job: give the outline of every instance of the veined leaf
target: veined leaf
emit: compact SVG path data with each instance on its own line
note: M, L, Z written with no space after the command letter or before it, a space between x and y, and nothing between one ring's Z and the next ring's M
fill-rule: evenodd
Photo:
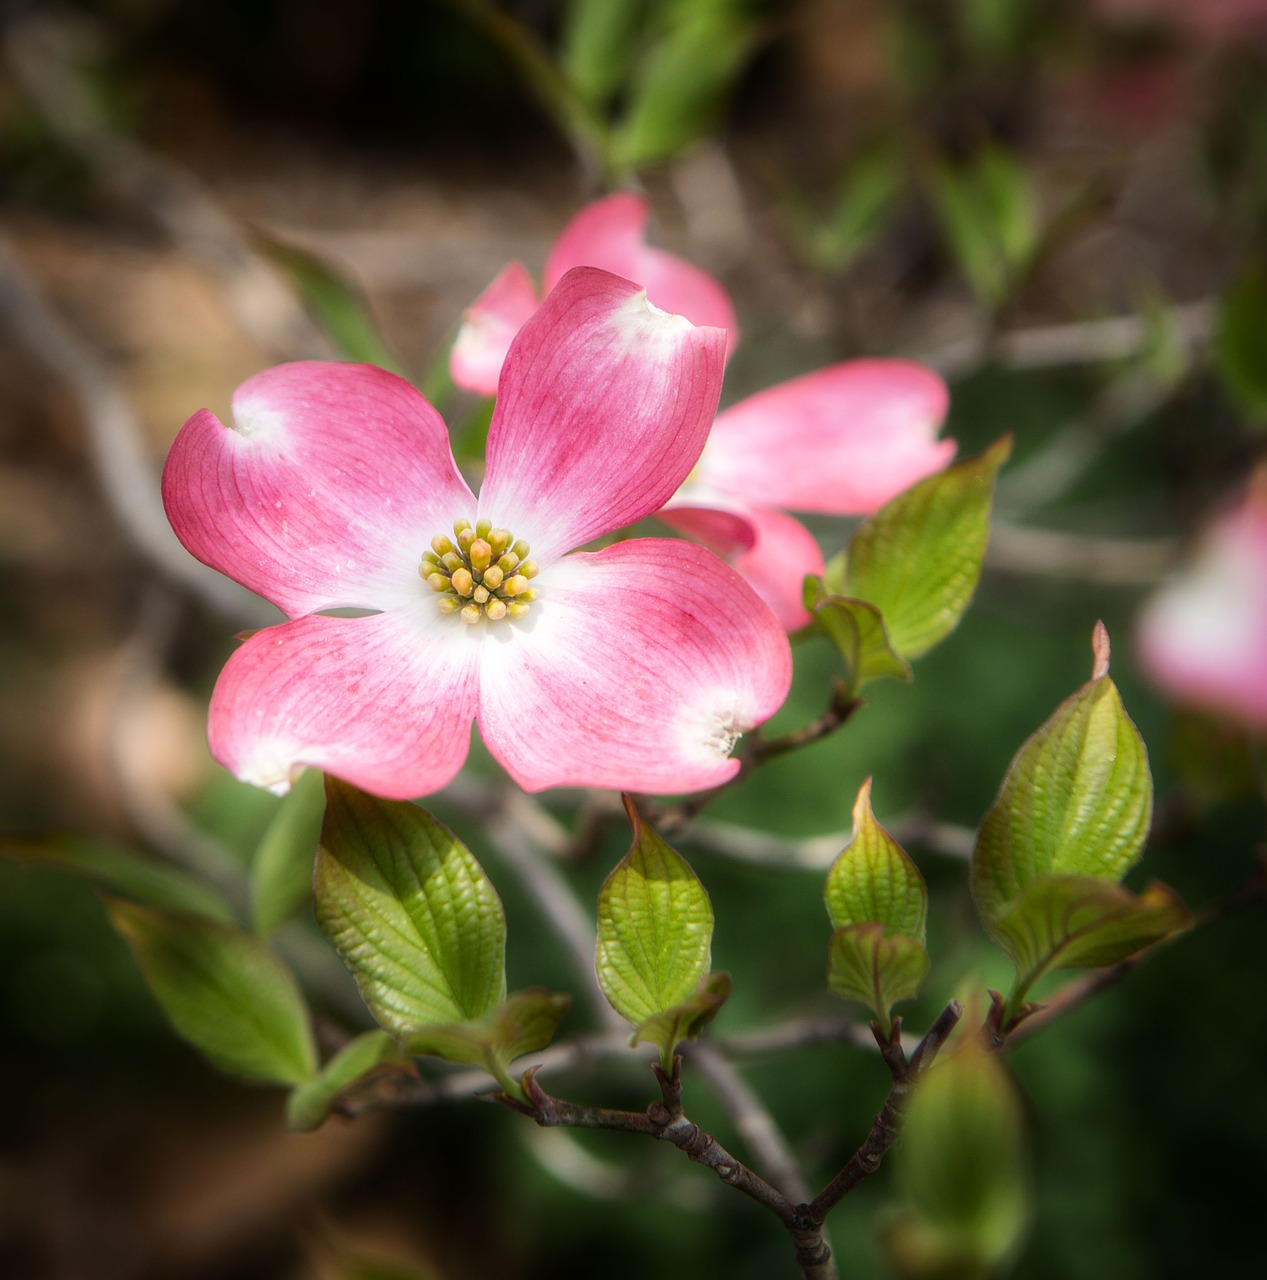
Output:
M886 935L884 926L878 922L864 922L839 928L832 934L829 953L828 982L831 990L842 997L856 999L867 1005L886 1029L890 1026L892 1006L899 1001L916 996L929 969L929 957L921 939L902 934Z
M713 914L707 893L688 864L639 818L629 801L625 800L635 839L629 852L612 871L599 892L596 973L604 993L616 1011L636 1026L689 1001L710 967Z
M239 929L194 915L157 909L116 899L106 902L112 922L129 945L148 984L174 1029L222 1070L259 1080L292 1085L309 1080L316 1072L316 1057L306 1005L288 969L259 939Z
M881 614L874 606L864 601L829 595L817 601L812 607L815 622L837 648L845 662L847 691L853 694L870 680L886 677L908 680L912 678L911 667L890 645Z
M996 934L1016 966L1022 989L1027 989L1044 973L1052 969L1106 967L1190 925L1190 915L1181 901L1167 888L1154 882L1139 897L1114 882L1089 876L1041 876L1027 884L1019 896L995 923Z
M1117 884L1139 856L1150 823L1152 788L1145 745L1125 711L1115 685L1108 676L1109 642L1102 624L1096 624L1094 677L1061 705L1018 751L980 828L972 861L972 889L985 926L998 937L996 924L1030 882L1041 876L1090 876Z
M834 927L840 929L856 924L879 923L885 934L905 935L922 944L926 930L927 892L922 876L907 854L875 819L871 805L871 778L863 782L853 809L854 835L829 869L825 890L826 905Z
M684 1040L695 1040L720 1011L731 992L732 982L730 974L719 970L701 979L694 994L685 1002L654 1016L636 1028L631 1043L648 1042L660 1048L662 1066L667 1070L671 1069L673 1052L677 1044Z
M515 993L479 1018L458 1023L436 1024L417 1029L406 1040L408 1052L433 1056L449 1061L482 1067L499 1082L505 1092L515 1097L522 1097L519 1084L508 1076L509 1065L517 1057L537 1051L549 1043L570 1003L570 996L551 993L538 987Z
M978 458L961 462L916 484L892 500L858 528L850 542L838 594L870 603L881 614L891 650L905 660L918 658L947 636L960 621L976 589L989 531L989 520L996 474L1011 452L1011 438L1004 437ZM841 567L830 566L828 584L833 586Z
M376 799L334 779L327 779L327 806L315 876L317 919L355 979L372 1013L384 1029L403 1039L427 1026L479 1019L505 997L505 919L499 898L476 860L448 829L417 805Z

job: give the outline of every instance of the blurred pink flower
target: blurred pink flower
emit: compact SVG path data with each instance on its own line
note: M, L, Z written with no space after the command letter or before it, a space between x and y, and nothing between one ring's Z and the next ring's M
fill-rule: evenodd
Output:
M250 378L234 395L231 430L203 409L184 424L163 470L164 502L174 529L192 554L277 604L292 619L254 634L230 658L213 692L208 733L213 756L245 781L282 792L302 765L316 766L382 796L405 798L438 790L462 767L474 718L490 751L525 790L570 784L675 793L712 786L734 775L733 742L781 706L790 682L790 653L782 629L738 575L705 549L674 539L627 540L591 554L568 550L658 510L695 464L715 412L722 376L724 336L650 307L641 289L604 272L580 268L565 277L509 348L490 432L486 476L477 501L453 462L443 421L412 385L373 366L312 362L283 365ZM331 617L317 611L351 607L376 611L367 616Z
M835 365L769 388L724 411L717 419L696 470L660 515L664 521L728 558L791 631L810 621L801 597L806 574L822 575L825 560L813 535L782 508L840 516L867 515L917 481L949 464L956 445L936 438L949 404L945 383L927 368L902 360L861 360ZM731 351L737 340L733 309L720 283L683 260L646 245L643 236L650 209L644 199L624 192L592 202L569 223L549 253L545 274L546 290L569 268L580 265L600 266L643 284L655 305L702 323L728 327ZM493 395L506 346L538 305L536 290L522 264L508 266L468 310L452 352L451 367L455 382L468 389Z
M1144 669L1157 685L1179 702L1219 711L1255 726L1267 727L1267 476L1265 472L1249 495L1210 526L1190 563L1168 581L1145 606L1138 625L1138 651Z

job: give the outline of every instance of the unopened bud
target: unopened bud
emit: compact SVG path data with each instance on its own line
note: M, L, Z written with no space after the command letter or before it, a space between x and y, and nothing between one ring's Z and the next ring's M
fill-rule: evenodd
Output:
M521 574L515 574L503 583L503 594L514 597L519 595L529 588L529 580Z
M480 584L475 586L473 592L473 598L476 603L481 604L486 604L490 597L490 592L484 585Z
M525 540L521 539L516 541L511 549L520 561L526 559L530 551L529 545Z
M476 538L471 544L468 553L472 567L477 570L483 570L490 564L492 557L490 544L483 538Z
M525 560L519 567L519 573L525 577L530 579L535 577L539 572L539 567L535 561L531 560Z
M437 607L442 614L450 615L458 611L461 606L456 598L451 595L448 595L441 598L437 601Z
M514 619L522 618L530 612L530 608L528 604L518 601L514 601L507 606L507 610L508 616Z
M465 566L454 571L451 580L453 588L463 597L471 597L474 587L474 582L471 572Z
M463 621L469 625L473 625L479 622L482 615L482 611L479 606L472 603L465 606L461 610L461 617Z
M441 535L437 535L432 538L430 545L433 551L437 557L442 557L455 550L453 543L447 538Z
M431 572L426 579L428 585L433 591L438 593L448 591L450 587L450 578L440 572Z
M483 575L483 584L491 590L495 590L501 586L505 575L498 564L494 564L485 569Z
M490 519L486 518L482 518L477 521L475 528L477 536L482 539L487 539L492 528L492 523Z
M499 599L493 599L488 604L485 611L488 618L493 621L499 621L507 615L508 607L506 603Z

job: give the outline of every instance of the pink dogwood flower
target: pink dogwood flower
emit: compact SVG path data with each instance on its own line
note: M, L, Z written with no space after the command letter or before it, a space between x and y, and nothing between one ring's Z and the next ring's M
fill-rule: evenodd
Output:
M769 717L785 698L792 672L786 635L740 576L705 549L676 539L631 539L591 553L571 549L658 510L695 464L715 412L723 368L724 334L657 310L636 286L599 270L579 269L566 275L510 345L489 435L486 473L478 500L457 469L440 416L408 382L373 366L312 362L283 365L250 378L234 395L232 428L201 409L182 428L163 470L164 503L177 535L195 556L277 604L291 619L254 634L233 654L217 682L209 709L212 755L246 782L283 792L301 766L313 765L382 796L402 799L438 790L462 767L474 719L489 750L525 790L577 785L679 793L718 784L739 768L729 752L739 734ZM327 616L335 609L375 610L362 616Z
M566 226L549 251L543 275L542 296L522 263L510 262L467 310L450 355L450 372L457 386L484 395L496 395L501 367L514 336L564 275L575 266L599 267L644 286L655 306L688 319L695 325L726 329L729 352L739 340L734 309L726 292L712 276L673 254L645 244L645 228L651 212L647 201L631 193L623 192L603 197L584 207Z
M906 488L947 465L955 453L955 442L936 438L949 404L944 381L925 367L904 360L861 360L838 364L769 388L724 411L717 419L695 472L659 515L667 523L726 557L757 591L789 632L810 621L801 596L805 576L824 572L824 556L813 534L783 509L842 516L868 515ZM570 268L582 265L600 266L644 285L652 302L700 323L728 328L730 352L738 340L732 304L718 281L679 258L644 244L648 202L628 192L593 201L569 223L548 254L545 276L546 291ZM493 395L504 354L513 336L540 303L526 268L516 262L506 268L468 310L451 354L451 373L460 387Z
M1147 603L1139 619L1137 638L1140 663L1154 682L1179 702L1220 712L1257 727L1267 728L1267 474L1260 474L1247 497L1210 526L1190 563L1171 578Z

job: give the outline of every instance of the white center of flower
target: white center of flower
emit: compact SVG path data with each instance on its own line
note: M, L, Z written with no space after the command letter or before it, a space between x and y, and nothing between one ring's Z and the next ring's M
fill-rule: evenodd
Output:
M454 523L452 539L439 534L431 540L431 549L423 554L419 572L438 597L437 604L442 613L459 615L464 622L473 625L485 618L493 622L525 616L538 594L529 581L538 574L538 566L529 557L529 545L521 539L517 541L508 530L492 528L491 521L483 519L474 524L461 518Z

